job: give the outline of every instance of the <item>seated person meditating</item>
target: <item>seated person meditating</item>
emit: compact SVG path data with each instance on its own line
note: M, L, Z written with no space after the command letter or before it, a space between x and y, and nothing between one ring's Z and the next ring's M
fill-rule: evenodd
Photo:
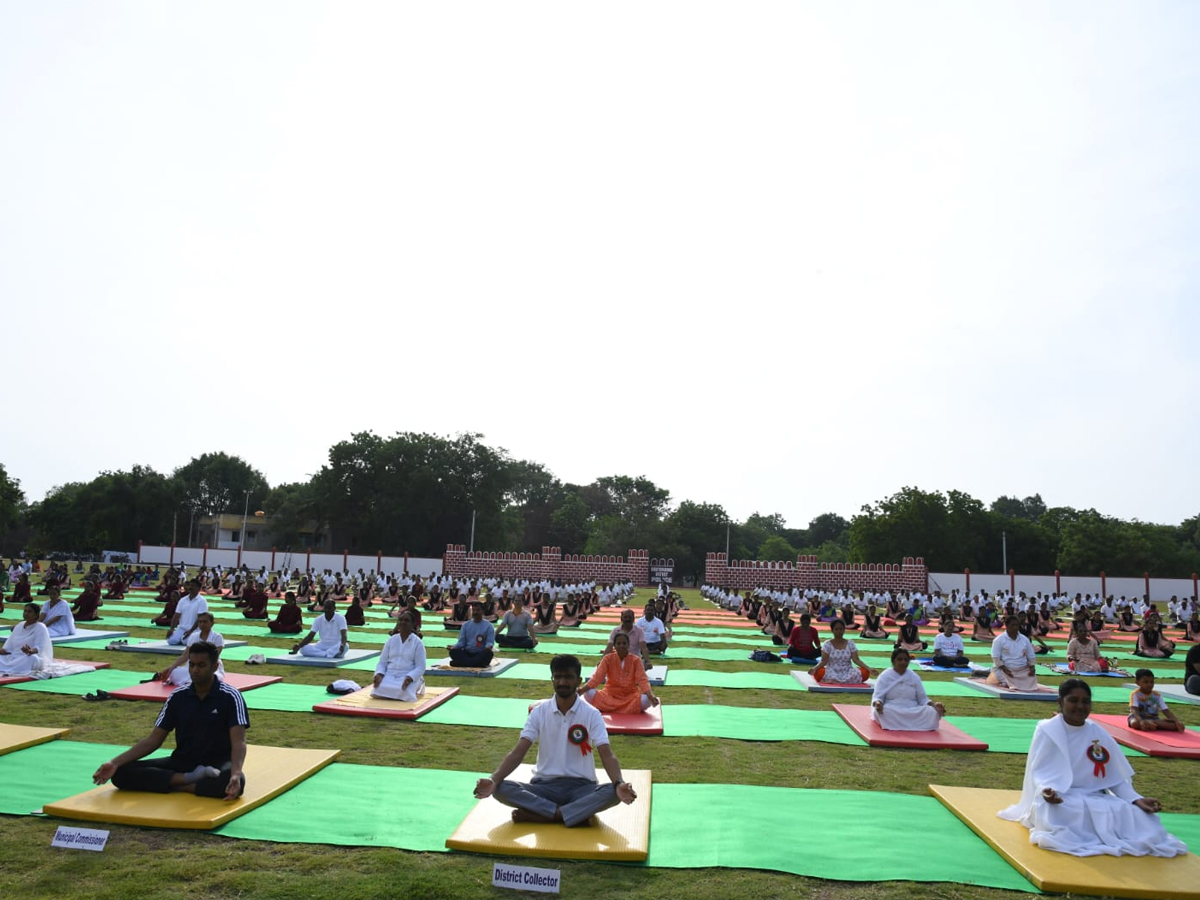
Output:
M451 596L453 601L451 605L451 615L443 618L445 627L452 629L456 629L471 619L471 609L467 601L465 596L458 596L456 591L452 591Z
M52 643L45 625L39 621L40 606L30 601L23 608L22 622L14 627L7 636L0 654L0 676L11 677L30 676L43 669L53 661Z
M649 651L645 643L644 633L635 623L635 610L628 608L623 608L620 614L620 624L611 630L603 655L613 652L615 638L620 633L626 634L629 641L629 651L642 659L644 668L649 663Z
M634 714L640 713L660 703L649 684L641 658L629 652L629 636L619 632L614 639L614 652L604 655L590 678L579 690L588 702L603 713Z
M837 684L858 684L868 681L871 671L859 658L855 644L844 637L845 625L840 619L835 619L830 625L833 636L821 646L821 661L809 671L818 682Z
M1021 800L998 813L1001 818L1019 822L1029 828L1031 842L1045 849L1078 856L1123 855L1174 857L1188 852L1185 844L1164 830L1157 814L1163 807L1157 799L1141 796L1132 786L1133 771L1122 750L1104 728L1090 721L1091 688L1083 679L1066 678L1058 688L1059 715L1037 724L1027 760Z
M355 627L363 627L365 624L365 611L363 605L361 593L356 592L350 602L344 615L348 626Z
M286 634L299 634L303 629L302 608L298 605L296 593L287 590L284 598L284 602L280 607L275 619L267 623L271 633Z
M47 589L47 598L40 615L40 620L46 627L51 638L62 636L74 635L76 631L74 618L69 605L62 599L60 590L56 585Z
M553 634L558 631L559 623L556 614L557 605L548 592L542 592L533 602L531 610L534 620L532 631L537 634Z
M235 799L244 793L245 781L242 771L246 753L245 731L249 726L248 714L241 693L220 680L216 673L218 650L210 644L198 641L188 648L191 684L172 693L162 707L151 733L128 750L100 766L93 775L94 784L101 785L111 779L118 789L164 793L187 792L206 797ZM172 730L176 731L176 748L168 758L143 759L159 748Z
M184 645L186 639L196 628L196 618L200 613L208 610L207 600L200 594L200 588L198 580L193 579L186 582L186 593L179 598L171 624L171 629L168 634L167 643L174 645Z
M1137 689L1131 692L1128 722L1130 728L1141 731L1172 731L1183 732L1185 727L1168 707L1161 694L1154 690L1155 682L1154 673L1148 669L1142 668L1134 672Z
M1142 628L1135 620L1132 609L1127 604L1121 608L1118 618L1117 630L1124 632L1139 632Z
M930 701L920 679L909 667L911 656L907 650L896 648L891 654L892 666L880 674L875 684L871 704L872 708L871 717L882 729L902 731L936 731L946 710L942 704Z
M636 621L635 625L642 630L646 647L649 653L659 655L665 654L668 646L668 630L664 621L656 615L654 601L645 604L643 616Z
M493 625L484 618L482 601L471 602L471 619L462 625L456 643L448 646L451 667L486 668L492 663L495 640L495 630Z
M1005 623L1006 631L995 638L992 645L993 668L987 679L988 683L1001 685L1013 691L1037 691L1039 687L1035 671L1036 656L1033 646L1029 639L1019 631L1019 622L1016 616L1009 616Z
M884 629L882 620L878 613L873 603L868 608L864 615L864 621L860 631L860 638L885 639L889 636L888 632Z
M975 641L992 643L996 637L992 622L992 618L991 613L987 610L981 610L979 614L975 617L972 628L971 640Z
M955 622L951 617L941 619L941 630L934 640L934 646L933 665L945 668L966 668L970 666L970 661L965 654L963 640L956 630Z
M413 615L405 610L397 619L396 632L388 638L376 666L371 696L402 701L413 702L425 694L424 673L427 665L425 648L419 636L415 633Z
M811 625L812 619L811 614L806 612L800 616L800 623L794 626L788 636L786 656L790 661L813 664L819 661L821 656L819 631Z
M187 645L177 659L154 676L154 680L158 680L178 686L185 686L191 683L189 656L190 647L194 644L203 641L212 645L217 651L215 675L219 678L224 678L225 672L219 655L224 645L223 635L213 631L214 615L206 610L197 617L197 629L191 633L187 639Z
M895 647L907 650L911 653L926 649L927 644L921 637L918 626L911 615L905 615L903 623L900 627Z
M269 617L267 608L268 604L268 594L258 586L256 582L250 581L243 592L242 599L234 605L242 608L244 617L248 619L263 620Z
M324 602L323 614L314 619L307 634L302 641L294 645L289 653L316 658L339 658L345 655L348 648L348 627L344 616L336 611L336 602L331 598Z
M575 656L557 655L550 664L555 697L540 702L531 711L515 747L503 759L491 776L479 779L473 794L479 800L493 795L501 803L514 807L513 822L550 823L559 822L569 827L587 824L593 815L620 802L632 804L637 796L632 786L623 780L619 761L612 751L601 713L579 696L581 665ZM522 761L535 741L539 748L532 781L528 784L506 780ZM611 783L601 785L597 783L593 752L598 752Z
M164 608L162 614L150 620L152 625L170 627L175 619L180 596L178 591L173 589L168 591L164 601Z
M1109 671L1109 664L1099 652L1099 645L1096 638L1086 622L1077 620L1072 626L1071 637L1067 649L1068 662L1075 673L1096 674Z
M512 607L502 615L499 625L495 629L495 642L502 647L507 647L525 649L532 649L539 643L532 633L533 618L524 608L522 598L518 597L512 601Z
M1138 636L1134 653L1138 657L1165 659L1170 657L1176 648L1174 642L1164 636L1157 618L1145 622Z
M71 610L76 622L99 621L98 609L102 604L101 593L98 587L91 581L85 581L81 592L76 599Z

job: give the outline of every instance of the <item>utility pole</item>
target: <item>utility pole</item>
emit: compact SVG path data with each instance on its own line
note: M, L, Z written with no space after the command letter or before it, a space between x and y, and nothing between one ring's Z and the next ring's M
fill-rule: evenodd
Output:
M1005 575L1008 571L1007 559L1006 536L1006 532L1002 530L1002 570Z

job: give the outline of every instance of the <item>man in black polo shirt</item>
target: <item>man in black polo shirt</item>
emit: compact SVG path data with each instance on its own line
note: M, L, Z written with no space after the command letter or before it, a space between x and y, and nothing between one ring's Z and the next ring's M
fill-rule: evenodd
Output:
M125 752L100 766L93 775L94 784L101 785L111 779L118 789L160 792L188 792L207 797L237 799L245 790L243 767L246 751L245 733L250 724L241 692L219 680L215 673L220 649L205 641L198 641L189 648L190 685L175 690L164 704L151 733ZM142 758L158 749L172 730L176 731L176 748L169 757L146 760Z

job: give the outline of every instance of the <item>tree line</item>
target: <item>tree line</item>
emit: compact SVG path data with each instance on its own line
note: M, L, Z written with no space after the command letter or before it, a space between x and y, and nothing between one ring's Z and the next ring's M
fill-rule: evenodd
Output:
M204 453L166 475L141 465L54 487L43 500L27 504L18 482L0 464L0 545L4 551L84 553L133 549L138 542L192 544L198 518L225 513L265 511L272 539L281 550L300 548L305 537L329 536L333 547L353 552L439 556L447 543L467 543L473 526L476 549L539 552L544 545L560 546L564 553L624 555L632 547L675 560L677 577L703 578L705 553L728 547L731 559L794 560L801 552L825 562L898 562L905 556L922 556L933 571L1001 572L1004 562L1019 572L1125 576L1188 577L1200 568L1200 515L1173 526L1122 520L1091 510L1046 506L1041 497L999 497L989 505L960 491L927 491L908 486L846 519L833 512L817 516L803 528L790 528L782 515L756 513L734 522L720 504L684 500L673 505L669 490L642 476L610 475L583 485L562 482L539 462L514 459L473 432L452 437L400 432L388 438L364 431L330 447L327 461L309 481L270 485L264 475L243 459L223 453Z

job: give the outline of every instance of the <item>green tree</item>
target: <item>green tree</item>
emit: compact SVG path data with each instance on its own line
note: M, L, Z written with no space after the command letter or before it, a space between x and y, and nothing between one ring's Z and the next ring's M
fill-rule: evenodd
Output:
M201 454L173 472L173 477L178 484L181 505L195 516L207 516L228 513L244 513L249 502L250 512L260 507L269 494L269 486L263 474L238 457L221 452Z
M19 521L25 505L25 497L20 485L20 481L9 476L4 465L0 463L0 536L6 535L16 527Z
M1039 493L1021 500L1015 497L1001 496L992 503L990 511L1010 519L1022 519L1032 522L1037 522L1042 515L1047 512L1047 508Z
M766 539L760 547L757 559L761 561L773 561L796 562L797 552L782 536L772 535Z
M387 439L365 431L331 447L328 462L314 478L314 488L327 514L335 544L359 552L410 552L420 555L440 554L448 543L467 543L475 513L475 547L485 550L499 546L505 537L505 498L511 484L507 453L484 445L479 434L462 434L450 439L422 433L399 433Z
M28 518L36 540L40 546L50 549L96 552L107 549L132 550L140 539L150 543L167 543L172 539L179 496L178 484L147 466L134 465L130 471L103 472L90 482L62 485L51 490L43 500L30 508Z
M724 508L717 504L701 503L685 500L664 521L665 545L651 550L654 555L672 558L675 562L677 578L689 577L698 581L703 580L707 553L724 549L729 518Z
M565 490L563 500L551 514L549 526L550 543L555 546L559 546L564 554L576 554L584 552L591 526L592 517L588 505L580 495L578 486L568 485Z

